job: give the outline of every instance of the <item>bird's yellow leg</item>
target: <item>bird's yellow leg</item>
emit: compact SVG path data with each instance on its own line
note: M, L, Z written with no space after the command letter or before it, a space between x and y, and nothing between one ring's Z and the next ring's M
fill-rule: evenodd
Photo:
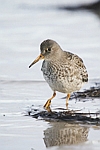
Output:
M68 110L68 102L70 97L70 93L67 94L66 103L66 107Z
M44 106L45 109L48 110L50 109L51 100L56 96L56 92L54 92L51 98L47 100L47 101Z

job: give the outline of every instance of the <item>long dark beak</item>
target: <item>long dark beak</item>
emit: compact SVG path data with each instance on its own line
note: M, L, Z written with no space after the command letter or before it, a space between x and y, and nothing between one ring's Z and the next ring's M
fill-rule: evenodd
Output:
M29 66L29 68L37 62L42 59L44 59L44 57L41 53Z

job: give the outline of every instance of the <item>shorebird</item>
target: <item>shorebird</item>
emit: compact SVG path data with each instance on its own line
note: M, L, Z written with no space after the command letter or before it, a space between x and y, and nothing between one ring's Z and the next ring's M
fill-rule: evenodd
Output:
M62 49L57 42L53 40L47 39L40 44L40 55L33 61L29 67L29 68L37 62L42 59L44 59L41 70L46 81L49 85L53 91L53 93L52 97L48 99L44 106L45 109L48 110L50 109L51 100L56 96L56 91L60 92L65 93L67 94L66 103L67 109L68 107L68 101L70 97L71 93L75 92L80 90L84 83L88 82L88 74L85 66L82 59L78 56L77 55L67 51L63 51Z

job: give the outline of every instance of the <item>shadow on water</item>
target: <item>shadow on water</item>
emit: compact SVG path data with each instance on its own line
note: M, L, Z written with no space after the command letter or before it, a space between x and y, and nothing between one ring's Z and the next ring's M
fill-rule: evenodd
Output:
M76 6L62 6L58 8L60 9L70 11L76 11L85 10L95 13L98 17L100 20L100 0L97 1L89 4L84 4Z
M57 146L63 145L67 144L65 145L70 145L82 143L86 141L87 141L87 140L89 129L88 127L79 125L80 124L71 124L63 122L53 122L51 123L50 123L52 127L48 128L44 131L44 142L46 146L46 147Z

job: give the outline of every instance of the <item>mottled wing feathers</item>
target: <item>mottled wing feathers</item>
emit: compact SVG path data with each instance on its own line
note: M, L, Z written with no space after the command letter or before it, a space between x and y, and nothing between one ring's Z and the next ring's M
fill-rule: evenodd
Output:
M78 56L69 52L66 52L66 60L67 58L66 62L67 61L71 64L70 65L74 66L74 70L77 72L79 72L80 77L81 75L82 81L83 82L88 82L88 74L85 66L82 59ZM70 61L68 61L68 60L69 60Z
M84 82L88 82L88 74L85 66L82 59L76 55L73 56L73 57L75 64L78 68L81 76L82 76L82 81Z

